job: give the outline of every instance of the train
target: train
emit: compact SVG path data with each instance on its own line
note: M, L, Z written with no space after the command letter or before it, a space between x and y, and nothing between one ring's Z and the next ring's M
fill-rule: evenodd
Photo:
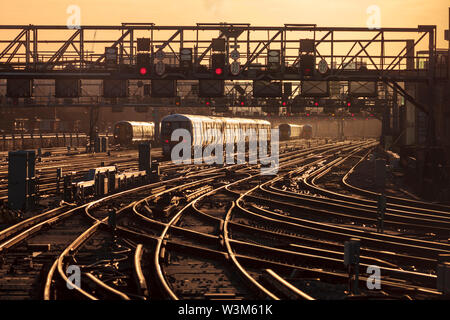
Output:
M308 124L301 125L297 125L293 124L284 123L279 125L279 130L280 140L288 140L304 138L304 139L308 139L312 138L312 126Z
M187 129L191 135L191 145L204 147L212 142L213 137L207 134L207 129L217 129L223 134L224 130L231 129L235 130L240 129L254 129L257 134L261 128L267 131L267 137L269 140L271 135L270 131L271 127L270 121L261 120L206 116L179 114L165 116L161 121L160 128L160 140L162 147L164 156L170 156L173 146L177 144L177 141L171 141L172 132L177 129L182 128ZM156 142L157 138L155 132L155 123L151 122L125 121L119 121L114 126L114 140L116 144L126 147L131 147L140 143L149 142L151 143ZM280 140L289 140L302 138L307 139L312 138L312 126L308 124L300 125L284 123L279 125L280 135ZM232 138L225 134L225 138L224 143L235 143L240 140L239 131L234 131L239 133Z
M239 129L245 130L254 129L258 136L260 131L265 129L268 141L271 136L271 126L270 122L263 120L219 117L179 114L173 114L163 118L161 122L161 139L163 155L167 158L171 156L172 148L180 142L171 140L172 132L177 129L182 128L188 130L191 135L191 146L195 147L198 146L202 148L212 143L215 138L210 134L208 134L208 130L215 129L220 131L224 138L223 144L233 143L234 145L238 141L244 141L243 137L240 137L241 131ZM232 130L234 130L234 135L228 134ZM248 137L245 137L245 142L248 143ZM257 135L255 138L258 139Z
M122 146L132 146L141 143L147 142L152 143L155 139L155 123L153 122L122 121L120 121L114 124L114 138L115 144L118 144Z

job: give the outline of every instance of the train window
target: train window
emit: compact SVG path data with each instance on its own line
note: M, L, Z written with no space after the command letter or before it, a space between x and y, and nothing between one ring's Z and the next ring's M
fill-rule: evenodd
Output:
M171 123L169 122L163 122L162 127L161 134L165 136L167 136L170 132L171 127Z
M187 122L179 122L179 128L188 129L189 129L189 123Z

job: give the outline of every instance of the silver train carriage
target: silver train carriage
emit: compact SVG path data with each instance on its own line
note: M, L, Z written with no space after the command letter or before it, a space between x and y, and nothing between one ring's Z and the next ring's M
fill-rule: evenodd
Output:
M163 118L161 122L161 142L163 150L163 154L166 158L170 157L172 149L179 141L171 141L172 132L177 129L182 128L188 130L191 136L191 147L200 146L203 148L214 142L214 136L208 133L212 128L220 131L224 138L223 144L231 143L235 144L244 138L238 135L242 132L237 129L247 130L253 128L258 136L260 130L265 130L267 139L270 141L271 133L271 126L270 122L263 120L246 119L192 115L178 114L173 114ZM246 143L248 143L248 137L245 138ZM234 135L229 133L235 131Z
M155 140L155 124L152 122L123 121L118 121L114 126L114 139L116 144L120 144L122 146L131 146L140 143L146 142L150 142Z
M283 123L285 124L280 124L279 127L280 140L288 140L304 138L304 139L308 139L312 138L312 126L308 124L300 125L291 124Z

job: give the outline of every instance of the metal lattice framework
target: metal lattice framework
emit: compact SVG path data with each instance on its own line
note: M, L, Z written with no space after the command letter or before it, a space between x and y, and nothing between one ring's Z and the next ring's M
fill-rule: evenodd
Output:
M66 26L0 25L0 79L82 79L86 81L112 79L140 81L163 80L178 80L178 92L182 82L213 79L236 82L261 80L297 82L297 90L304 81L364 81L384 83L428 115L432 109L432 98L429 106L423 105L407 92L402 83L425 82L431 90L435 81L448 78L447 68L440 68L436 47L436 26L425 25L414 28L383 28L379 29L336 27L319 27L315 25L287 24L283 26L253 26L244 23L232 24L199 23L195 26L158 26L151 23L124 23L119 26L83 26L72 29ZM225 72L218 77L211 72L211 57L214 51L213 39L224 39ZM145 53L149 55L152 70L143 77L137 70L138 42L142 38L148 39L149 45ZM305 52L312 57L316 67L310 76L299 72L301 57ZM113 103L158 106L154 101L136 100L126 98L112 99ZM181 64L181 53L182 48L192 50L192 58L188 66ZM89 95L88 102L99 105L111 103L99 93L96 99ZM274 68L270 65L270 51L278 51L278 67ZM239 73L232 73L229 68L232 62L239 62ZM164 64L166 70L159 74L153 68L158 62ZM107 47L117 53L112 64L108 57ZM229 99L232 83L224 93ZM24 105L37 104L32 101L25 99ZM306 39L309 44L308 50L301 43ZM325 72L317 67L321 64L326 66ZM47 105L54 103L49 96ZM85 105L78 97L78 104Z
M78 29L70 29L66 26L26 26L0 25L0 78L22 77L54 79L64 77L90 79L118 78L123 79L139 79L138 75L132 67L136 64L138 38L149 38L151 62L155 62L159 53L165 51L165 64L171 67L161 77L151 72L147 79L182 79L197 80L214 76L203 71L209 64L209 58L213 49L212 38L225 38L226 64L230 63L229 55L233 48L238 50L241 69L238 75L224 74L222 78L230 80L252 80L256 79L277 80L346 80L408 82L427 81L443 75L436 74L435 62L436 26L419 26L415 28L384 28L376 30L359 28L318 27L314 25L286 25L279 27L255 27L248 24L198 24L194 26L157 26L153 24L123 24L119 26L82 26ZM294 70L299 65L300 39L311 39L315 42L313 54L317 62L324 59L330 68L324 76L318 72L306 78ZM191 48L193 52L193 65L189 70L179 70L180 48ZM280 50L280 69L275 72L267 69L267 50ZM105 47L118 48L117 64L105 65ZM420 48L426 53L417 55ZM251 72L256 69L261 72ZM417 68L420 63L423 67Z

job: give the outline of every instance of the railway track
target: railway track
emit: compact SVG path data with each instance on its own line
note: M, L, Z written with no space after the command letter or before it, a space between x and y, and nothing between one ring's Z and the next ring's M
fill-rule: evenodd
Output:
M2 258L2 273L0 288L0 297L5 298L16 298L23 299L41 297L44 289L45 276L55 259L69 244L81 234L92 227L92 217L85 214L86 207L98 203L94 201L80 206L65 207L54 209L20 223L0 232L0 254ZM114 205L120 206L120 203L129 201L132 195L139 198L151 192L152 188L160 187L168 181L142 186L113 195L108 198L114 200ZM14 296L10 294L13 288L17 289ZM179 183L180 178L173 179ZM35 286L28 286L31 282Z
M4 276L0 288L2 288L4 298L8 297L22 299L33 298L43 293L42 283L44 283L43 275L51 268L49 264L76 235L81 235L83 231L89 230L93 220L83 217L82 212L89 204L74 208L59 208L45 213L28 220L21 225L17 225L2 233L1 240L2 271ZM138 189L125 192L123 196L129 201L129 195L135 193L136 198L140 197ZM141 187L146 193L154 187L157 189L162 187L162 181L158 186L153 185ZM195 172L190 172L188 179L196 180ZM117 200L123 195L118 194L111 197ZM33 286L20 285L20 283L33 283ZM181 177L173 179L178 182L186 178ZM53 243L53 237L59 237L58 241ZM14 288L14 294L8 294ZM205 169L200 174L205 176ZM164 182L164 189L168 183ZM72 217L76 218L72 223Z
M264 210L263 214L255 214L244 208L240 201L236 201L236 207L243 211L259 217L259 229L253 218L253 226L249 227L248 218L239 217L240 221L235 224L228 223L245 235L245 241L228 239L229 247L227 252L236 252L238 248L246 251L238 258L251 265L255 266L255 259L249 257L250 253L261 251L258 257L266 262L257 260L256 265L260 268L264 263L268 267L292 271L296 270L304 276L313 277L318 277L322 280L333 282L342 281L347 278L342 262L343 254L343 247L342 242L356 236L361 237L363 233L356 230L347 228L348 234L342 233L337 240L334 233L330 238L332 249L318 249L314 247L323 244L323 239L309 239L309 247L304 245L296 245L295 242L305 238L303 233L306 228L298 223L289 223L285 219L281 220L278 214L270 210ZM403 292L399 297L412 297L419 298L440 297L439 293L434 289L436 280L434 275L424 272L403 270L399 263L395 264L388 261L397 253L376 249L364 248L364 253L369 254L364 257L362 266L368 266L368 263L380 265L385 278L382 285L389 290L391 297L399 292ZM377 241L377 237L373 237L372 241L376 244L383 243L387 246L391 245L388 240L407 250L413 247L411 239L405 239L403 244L399 237L381 238ZM430 258L416 257L404 253L397 259L416 264L421 263L429 268L436 261ZM437 243L426 243L431 257L437 252L448 252L448 246L441 246ZM273 237L270 245L254 245L256 237L255 233L265 233L265 237ZM284 244L291 247L289 249L276 247L280 245L280 230L289 229L283 236L293 242ZM317 231L316 237L323 234L333 234L332 227L326 223L321 224L328 227L324 230L313 230L312 235ZM265 183L256 186L240 196L241 200L251 192L262 187ZM304 265L306 261L313 264L315 268L298 267ZM232 211L228 209L226 221L231 221ZM322 268L336 268L326 271L317 269L317 264ZM271 257L283 256L278 262ZM278 215L276 219L267 217L271 214ZM368 279L363 277L360 281L362 285ZM286 263L286 261L298 261L298 264ZM293 231L297 228L296 237L292 237ZM370 243L371 237L364 242ZM279 229L272 232L267 229ZM316 242L314 246L310 246L312 242ZM267 297L274 297L267 293ZM253 274L253 279L258 278ZM263 226L260 221L264 221ZM310 252L305 254L305 250Z
M290 241L282 246L286 249L300 251L304 254L323 253L325 249L328 256L343 257L343 249L342 242L351 237L356 237L361 240L362 254L367 254L365 259L372 258L379 261L370 261L382 267L382 275L396 273L404 278L398 281L417 281L419 287L433 295L440 295L434 290L436 281L435 270L439 254L448 254L450 247L448 243L448 229L446 225L449 215L449 211L421 208L414 202L415 206L409 207L395 203L387 208L386 219L392 219L393 215L405 222L391 221L392 231L380 235L365 220L362 224L355 223L362 212L370 207L372 216L376 217L376 207L361 203L360 199L353 201L348 195L344 197L335 190L331 191L322 186L318 187L316 182L333 168L340 170L342 162L356 155L351 155L307 172L297 171L285 181L281 178L268 184L258 186L255 190L259 196L246 195L253 200L251 204L242 205L241 209L248 217L240 217L245 221L251 216L250 222L245 223L254 229L247 230L248 235L252 230L266 229L266 238L273 238L275 234L281 231L285 240ZM296 176L305 188L300 193L287 190L293 185L287 185L287 181L291 182ZM347 224L341 219L336 219L336 215L348 218ZM416 228L416 233L404 232L412 228ZM320 218L320 214L328 214L325 219ZM303 244L295 244L300 238ZM406 270L420 273L409 274ZM241 235L245 228L240 227ZM308 207L305 203L314 204ZM329 218L334 213L334 219ZM330 266L330 260L325 265ZM326 210L314 208L328 208ZM307 234L309 239L304 239Z
M374 203L362 197L349 200L350 196L331 189L331 180L324 183L326 175L350 160L353 166L375 145L371 140L313 146L309 149L288 147L280 155L280 166L277 175L261 175L260 165L202 166L175 170L165 181L118 193L75 208L60 209L65 213L54 212L50 220L41 217L31 224L35 231L27 229L20 234L0 236L4 273L16 265L16 280L26 269L29 275L28 283L35 283L28 296L19 285L15 297L24 298L35 295L50 299L234 299L344 299L349 297L347 290L348 274L343 264L344 250L343 241L358 237L361 247L359 287L363 289L359 298L440 299L442 295L436 289L435 270L437 255L450 252L450 245L443 237L448 230L445 212L418 207L419 211L406 210L404 204L392 204L386 213L386 232L374 232ZM369 266L380 267L382 291L364 290L368 276L364 271ZM64 232L60 242L50 247L38 242L44 228L53 225L61 227L48 229L50 238ZM68 270L73 266L80 268L81 284L66 288L71 279ZM75 216L76 220L59 218L62 214ZM14 281L10 280L5 288L14 288ZM30 263L36 270L30 273Z
M153 256L154 264L154 272L150 272L153 276L149 277L149 282L153 284L153 290L149 297L163 297L177 299L179 294L181 298L193 297L192 289L175 294L170 287L168 283L175 280L171 275L167 275L164 265L173 255L170 250L194 252L201 257L200 261L195 262L195 257L190 256L188 261L197 266L205 265L204 257L210 257L209 263L214 263L215 267L207 273L208 281L220 281L222 290L203 293L202 297L212 298L216 297L225 298L240 298L259 297L264 294L264 288L258 292L257 288L261 286L258 281L246 286L239 285L240 280L230 276L236 273L233 268L239 268L237 263L230 271L224 270L222 260L234 255L224 252L225 246L218 241L212 241L213 238L219 239L218 235L212 237L210 233L197 231L198 224L194 230L180 226L185 224L186 219L192 219L192 212L195 203L204 197L214 194L228 186L239 182L243 182L261 175L256 173L255 168L250 167L233 169L231 173L229 167L225 173L222 180L216 178L212 186L210 181L207 185L202 185L200 181L196 182L196 189L188 191L183 197L187 199L180 208L172 212L166 210L166 217L159 212L154 212L156 207L150 205L150 200L157 199L169 190L146 198L134 204L132 212L128 208L123 211L125 220L133 212L146 222L146 226L124 223L126 226L118 226L117 230L122 236L126 234L128 238L132 237L136 241L143 241L152 245L145 250ZM301 155L298 151L284 157L282 166L293 165L304 161L304 156L311 155L311 150ZM118 290L106 282L101 288L108 288L109 293L119 298L114 292ZM139 289L134 288L131 296L135 296L144 291L143 287ZM78 290L84 297L95 298L94 294ZM201 286L206 284L196 278L190 282L190 286L197 282ZM127 283L131 283L131 278L137 278L137 274L145 274L145 272L135 272L136 276L129 276ZM268 297L277 298L274 294L267 290ZM329 146L322 149L332 152L333 148ZM62 278L64 268L60 268L59 273ZM204 226L206 232L209 228L218 228L211 226ZM132 261L131 253L127 260ZM195 241L200 241L202 245L198 245ZM237 181L231 182L230 179L237 179ZM215 277L219 273L224 276ZM191 211L190 218L186 218ZM135 248L139 247L135 241ZM175 208L170 205L166 208ZM240 273L245 276L245 271ZM129 293L125 295L130 298ZM246 278L251 282L250 277ZM160 208L162 203L158 203Z

